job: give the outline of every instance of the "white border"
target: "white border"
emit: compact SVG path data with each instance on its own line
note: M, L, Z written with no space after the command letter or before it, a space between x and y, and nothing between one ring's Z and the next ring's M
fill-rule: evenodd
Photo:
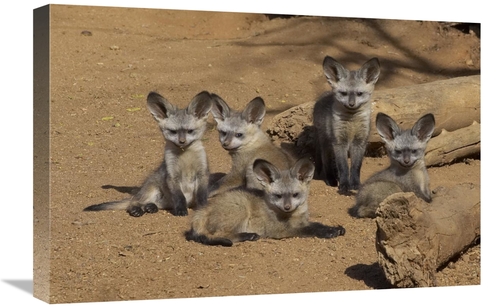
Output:
M348 305L367 305L371 307L416 306L475 306L487 299L482 297L492 292L499 271L493 262L498 231L489 227L493 218L498 217L498 205L493 203L497 180L489 179L498 172L498 160L491 159L498 145L498 136L493 137L494 142L489 142L490 131L499 132L499 127L488 127L496 115L494 108L499 102L493 91L497 89L499 67L492 54L497 54L498 22L493 14L497 11L494 2L464 1L443 2L426 0L413 2L395 1L307 1L306 5L298 1L288 1L285 5L280 2L264 1L161 1L55 1L50 4L86 5L228 11L375 18L481 22L482 70L481 74L482 112L482 165L487 167L482 169L482 250L481 287L451 287L420 289L361 291L282 295L212 298L156 300L121 302L70 304L61 304L57 306L76 305L83 307L131 307L135 305L143 307L191 307L216 304L221 307L245 304L250 305L277 304L295 307L316 304L329 306ZM0 113L1 132L2 192L1 234L0 305L4 307L40 307L46 304L26 292L4 281L7 280L32 280L32 175L32 31L33 9L49 4L41 1L15 1L5 4L0 35L3 66L0 72L2 89Z

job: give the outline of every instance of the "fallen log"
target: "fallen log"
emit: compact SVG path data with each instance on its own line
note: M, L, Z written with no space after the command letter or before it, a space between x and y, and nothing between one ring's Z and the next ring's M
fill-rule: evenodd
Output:
M438 166L451 163L460 158L473 156L480 152L480 124L474 121L472 125L449 132L447 130L443 129L440 135L431 138L426 148L425 159L426 166Z
M461 77L421 84L383 90L376 90L372 96L371 132L369 138L368 151L375 152L383 146L375 128L375 117L378 112L383 112L395 119L401 127L411 127L414 122L425 113L433 113L436 120L435 136L439 135L443 129L449 132L469 126L474 122L480 123L480 75ZM315 101L311 101L291 108L275 116L268 127L267 132L273 140L294 144L305 152L313 151L314 130L312 126L312 113Z
M441 188L434 194L432 203L427 203L411 193L397 193L390 196L381 203L377 211L376 222L377 226L376 239L376 248L378 256L378 262L390 283L396 287L421 287L436 286L435 273L452 259L458 256L479 241L480 233L480 187L470 183L463 183L450 188Z

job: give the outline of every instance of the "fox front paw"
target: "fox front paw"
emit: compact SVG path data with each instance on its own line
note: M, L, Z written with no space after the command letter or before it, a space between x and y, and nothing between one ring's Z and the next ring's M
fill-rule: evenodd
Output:
M172 213L175 216L186 216L188 215L188 211L186 207L178 207L174 209Z
M148 203L148 204L144 206L144 211L147 213L154 213L158 212L158 206L157 208L156 204L152 203Z
M359 190L360 186L361 186L359 182L354 182L350 184L350 189L353 190Z
M345 228L341 227L343 226L338 226L336 227L329 227L325 229L320 232L319 237L328 238L334 238L339 236L343 236L345 233Z
M136 206L131 206L127 211L129 214L130 215L134 217L139 217L143 215L144 213L144 211L140 208L142 207Z
M255 241L259 239L261 237L256 233L251 233L243 232L238 234L239 241L243 242L244 241Z
M311 236L321 238L331 238L344 235L345 234L345 230L341 225L333 227L324 225L320 223L315 222L311 222L309 225L302 229L302 232L301 232L303 236Z
M343 195L348 195L350 191L350 185L347 183L340 183L338 187L338 192Z
M336 178L334 177L328 177L325 179L325 183L329 186L333 187L337 187L338 186L338 182Z
M345 228L341 226L336 226L338 227L332 227L331 230L332 237L342 236L345 235L346 230L345 229Z

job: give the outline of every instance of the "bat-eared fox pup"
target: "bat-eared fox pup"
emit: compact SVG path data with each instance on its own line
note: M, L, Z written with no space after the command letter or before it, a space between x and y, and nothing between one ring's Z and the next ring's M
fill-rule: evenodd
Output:
M168 210L177 216L184 216L188 214L187 207L202 207L207 203L209 174L207 158L201 139L206 129L206 123L212 104L212 97L208 92L204 91L196 95L186 109L180 109L173 105L158 93L150 92L147 98L147 106L153 117L157 122L166 142L164 153L164 159L161 164L145 181L138 192L131 198L119 201L108 202L90 206L83 210L87 211L114 210L125 210L132 216L139 217L145 213L154 213L161 209Z
M253 164L253 169L256 179L261 186L261 190L241 188L226 191L210 198L207 206L195 211L192 220L191 229L185 233L186 239L208 245L232 246L234 242L254 241L260 238L267 238L278 239L290 237L310 237L331 238L345 234L345 229L341 226L330 227L317 222L308 222L309 215L307 202L310 182L314 174L314 163L304 158L297 161L290 169L280 170L272 164L262 159L257 159Z
M392 194L399 192L413 192L419 197L427 202L432 201L429 185L429 178L425 164L424 158L426 146L433 133L435 125L435 120L433 114L427 114L421 117L410 130L402 130L392 118L383 113L378 113L376 119L376 127L379 134L384 142L387 153L390 159L390 166L386 169L377 173L368 179L362 186L358 192L355 205L350 211L353 216L374 218L379 204L387 197Z
M264 102L261 97L256 97L247 104L242 112L231 109L225 101L217 95L212 93L213 101L212 113L217 124L217 129L219 133L219 139L222 146L230 155L232 162L232 166L229 172L210 188L210 196L217 194L229 189L242 186L250 188L260 189L261 185L258 182L253 173L253 162L257 159L264 159L281 169L289 169L292 165L294 161L291 156L279 147L273 144L270 138L262 131L261 126L266 112Z
M313 111L313 123L316 133L316 148L315 152L316 178L323 178L328 186L339 186L339 193L346 194L350 190L357 190L360 185L360 171L366 148L367 140L369 136L371 108L370 98L380 74L380 66L377 58L373 58L362 65L358 70L352 71L345 68L333 58L326 56L323 62L323 71L332 90L323 94L316 102ZM348 160L349 155L351 164L349 169Z

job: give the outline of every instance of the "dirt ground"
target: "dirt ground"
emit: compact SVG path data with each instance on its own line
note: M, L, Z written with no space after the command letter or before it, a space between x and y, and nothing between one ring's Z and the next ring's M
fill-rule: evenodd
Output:
M345 226L345 236L330 240L310 238L306 239L262 240L237 244L231 248L209 247L184 240L183 233L189 226L189 217L176 217L164 211L134 219L125 212L82 212L88 205L125 198L161 161L164 142L155 122L145 107L148 91L157 91L179 106L185 107L194 95L203 90L217 93L234 108L240 109L256 96L261 96L266 103L267 111L264 129L273 116L293 106L312 100L329 88L320 66L324 57L330 55L351 68L355 68L371 57L379 57L382 70L376 89L385 89L480 73L480 41L478 32L437 22L313 17L280 17L255 14L221 13L52 5L51 10L51 131L51 190L50 303L178 298L352 290L367 290L391 288L377 262L374 220L352 218L347 211L353 204L354 196L339 195L336 188L326 186L322 181L313 181L309 202L312 221ZM472 248L437 274L438 286L480 285L480 245ZM480 160L466 160L452 165L429 169L431 188L467 181L480 185ZM212 117L204 141L212 173L229 171L230 158L219 144ZM367 157L361 172L362 180L387 165L387 158Z

